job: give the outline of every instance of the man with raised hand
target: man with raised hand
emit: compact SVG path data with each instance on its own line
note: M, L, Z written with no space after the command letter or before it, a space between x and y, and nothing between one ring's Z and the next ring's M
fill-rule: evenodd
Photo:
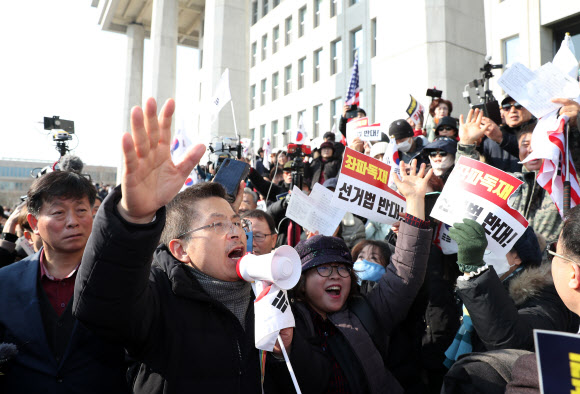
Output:
M246 239L239 214L227 201L224 189L216 183L198 184L177 194L185 179L204 153L204 145L196 145L187 153L181 163L174 165L170 155L170 125L175 106L173 99L167 101L158 118L155 100L149 98L144 111L137 107L132 110L131 119L132 134L123 135L124 167L122 185L107 197L95 220L94 235L88 244L76 285L74 312L77 318L100 336L124 345L131 356L141 364L133 383L134 393L182 393L186 392L215 393L260 393L260 361L254 343L254 318L250 284L239 280L236 273L236 262L246 252ZM292 328L281 331L284 342L289 345L292 338ZM240 207L241 191L233 206ZM266 381L277 378L266 372ZM281 348L275 347L274 352L281 353Z

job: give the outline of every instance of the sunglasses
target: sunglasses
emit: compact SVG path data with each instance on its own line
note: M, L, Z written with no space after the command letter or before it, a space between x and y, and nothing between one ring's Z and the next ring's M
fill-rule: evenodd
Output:
M454 131L456 129L450 126L441 126L438 130L450 131Z
M503 104L501 108L507 111L511 110L511 107L515 107L516 110L519 110L523 108L523 105L520 104L516 102L515 103L511 103Z
M429 151L429 156L434 158L434 157L438 156L445 157L449 154L448 153L444 151L431 151L430 153Z

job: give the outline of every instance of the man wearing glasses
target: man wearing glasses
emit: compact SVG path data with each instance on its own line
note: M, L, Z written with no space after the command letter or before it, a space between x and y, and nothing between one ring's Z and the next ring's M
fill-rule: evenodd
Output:
M244 214L243 218L251 222L251 227L253 234L252 238L253 240L253 247L252 252L256 255L261 255L270 253L275 247L278 236L275 230L274 220L270 214L260 210L253 210Z
M220 184L204 183L193 186L178 194L183 182L206 150L203 145L196 145L187 153L181 163L174 165L170 156L171 120L176 104L168 99L158 118L155 99L149 99L144 110L134 108L131 115L132 133L123 135L124 170L121 186L108 196L96 217L94 235L89 242L77 278L73 311L79 320L101 337L124 346L128 352L140 365L132 381L132 393L162 392L167 393L256 393L261 391L260 360L254 341L254 313L250 284L240 280L236 272L237 260L247 252L244 225L237 212L243 195L241 187L233 206L226 201L225 191ZM290 345L293 331L290 327L280 332L284 343ZM265 375L265 386L280 379L271 371ZM273 351L282 354L278 344Z
M518 103L508 95L501 102L501 113L505 123L500 126L487 117L483 116L478 129L472 129L470 133L460 132L459 135L460 139L458 147L458 151L470 156L474 155L477 152L485 158L486 163L506 172L521 172L522 167L519 163L519 152L518 143L516 135L523 127L530 125L534 125L537 121L528 110Z

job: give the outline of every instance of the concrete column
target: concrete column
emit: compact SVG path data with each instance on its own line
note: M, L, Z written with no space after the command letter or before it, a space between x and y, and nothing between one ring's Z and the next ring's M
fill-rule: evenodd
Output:
M142 104L143 65L144 57L144 26L137 24L130 24L127 28L127 49L126 74L125 88L123 125L122 132L130 132L130 115L132 107ZM117 173L117 183L121 182L122 161L121 157Z
M152 72L153 78L153 97L157 100L159 109L167 99L175 97L176 81L176 58L178 31L178 0L154 0L151 29L151 38L153 49L153 68Z

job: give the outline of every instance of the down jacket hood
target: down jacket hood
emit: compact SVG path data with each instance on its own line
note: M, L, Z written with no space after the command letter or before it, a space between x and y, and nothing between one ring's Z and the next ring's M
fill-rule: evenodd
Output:
M523 270L521 274L512 279L509 284L509 293L517 307L529 299L536 296L546 287L553 284L553 280L551 272L551 263L546 262L538 267L533 267Z

